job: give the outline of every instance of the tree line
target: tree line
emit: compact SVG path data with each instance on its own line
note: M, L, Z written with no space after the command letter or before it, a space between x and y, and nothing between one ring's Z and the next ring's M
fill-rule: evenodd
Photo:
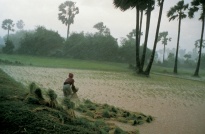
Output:
M150 70L151 70L155 55L156 51L157 42L159 41L159 32L163 10L163 7L165 0L117 0L113 0L113 4L114 4L116 8L120 8L122 11L126 11L126 10L135 8L136 10L136 72L140 74L150 75ZM203 39L205 15L205 1L203 0L192 0L190 9L188 4L184 4L184 0L180 0L174 7L171 7L167 14L167 18L168 17L170 21L176 19L174 18L178 18L179 23L178 26L178 33L176 50L174 68L173 72L176 74L179 72L177 71L178 65L178 55L180 36L181 25L181 21L182 19L187 17L187 15L185 12L187 9L189 18L193 18L194 17L194 13L201 10L201 14L199 19L202 23L202 28L200 40L199 53L196 69L194 75L195 76L199 76L199 70L201 62ZM148 36L150 25L151 14L156 5L155 2L159 7L159 11L158 20L156 28L155 40L154 40L152 52L149 62L146 68L144 68L144 58L146 54L146 52ZM146 15L146 23L145 36L143 52L142 56L140 58L140 43L141 39L140 36L142 24L142 21L144 13L142 12L146 12L145 17Z
M118 45L117 39L112 36L109 31L111 31L102 23L104 22L100 22L92 27L97 29L99 31L95 33L86 33L82 32L78 33L71 33L67 41L56 32L52 30L49 30L42 26L38 26L34 31L30 31L22 30L10 35L9 40L6 40L6 44L3 50L4 53L13 54L23 54L30 55L47 56L64 57L80 59L89 60L109 61L116 62L122 62L130 64L134 64L135 60L133 55L135 52L135 44L134 46L135 39L127 35L129 37L122 39L122 45ZM152 51L148 49L148 55Z

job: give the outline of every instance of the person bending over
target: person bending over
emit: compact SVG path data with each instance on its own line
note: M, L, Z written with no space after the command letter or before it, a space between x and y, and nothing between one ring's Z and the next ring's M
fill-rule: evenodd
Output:
M72 92L75 93L78 91L76 87L75 89L74 81L73 77L75 76L71 73L69 73L68 77L65 81L63 87L63 92L65 97L71 98Z

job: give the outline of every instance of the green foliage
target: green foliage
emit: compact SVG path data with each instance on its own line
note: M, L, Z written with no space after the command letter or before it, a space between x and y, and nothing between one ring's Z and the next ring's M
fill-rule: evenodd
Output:
M199 19L199 20L203 20L205 16L204 17L205 9L205 1L203 0L192 0L191 3L191 7L189 9L189 13L188 11L189 18L193 18L194 17L194 13L199 11L199 9L201 9L201 13Z
M183 19L186 18L187 15L186 15L184 11L186 11L188 8L189 4L184 4L184 0L182 0L178 2L175 6L171 7L167 14L167 16L169 19L169 21L174 20L175 20L175 18Z
M114 132L114 134L128 134L126 132L121 129L122 128L117 127Z
M102 116L106 118L110 118L110 114L108 110L106 108L104 111L103 109Z
M106 134L108 133L110 129L108 125L102 120L98 120L96 121L95 122L95 126L100 129L101 133L105 133L103 134L107 133Z
M149 123L153 121L153 118L150 116L148 116L146 120L147 123Z
M61 22L67 26L68 26L67 33L67 40L69 36L69 29L70 25L74 23L74 21L75 15L79 13L79 8L74 5L77 3L70 1L65 1L64 3L60 4L59 9L60 13L58 14L58 18Z
M102 35L104 35L107 36L105 35L109 36L110 34L110 29L106 27L103 23L104 22L100 22L96 24L93 26L93 27L97 29L99 34Z
M119 48L119 53L120 61L121 61L125 62L129 64L133 64L135 65L136 60L135 56L132 56L136 54L136 52L135 39L131 38L126 39L125 37L121 42L122 45ZM148 47L146 51L145 63L147 63L151 54L151 51ZM141 52L143 48L143 44L141 47L140 45L140 53L142 56L142 52Z
M27 32L24 37L23 37L21 41L21 45L18 51L21 54L40 55L47 56L51 56L56 54L57 50L62 48L63 39L58 33L51 30L48 30L41 26L40 26L33 32Z
M35 89L34 93L35 93L36 98L38 98L40 100L44 100L42 93L42 90L40 88L36 88L38 89Z
M7 60L11 64L16 62L16 61L23 64L24 65L28 65L44 67L64 68L68 68L83 69L94 70L109 71L126 72L130 70L127 68L127 64L121 63L106 62L98 61L84 60L80 60L68 58L61 58L47 57L37 56L19 55L12 55L0 54L0 58L3 59Z
M57 95L54 90L50 89L49 89L47 94L49 97L51 101L55 101L57 99Z
M33 94L35 90L37 87L37 86L33 81L32 84L31 82L29 86L30 92L30 94Z
M2 27L3 29L8 31L8 34L7 38L8 40L9 35L9 31L14 31L14 28L13 28L15 24L13 24L13 20L9 19L5 19L2 23Z
M10 40L13 42L14 48L15 53L16 51L21 45L21 39L25 37L25 36L28 31L22 30L18 31L17 30L14 34L10 34L9 36L9 40ZM29 31L32 32L34 31Z
M17 28L21 30L23 29L25 25L23 21L24 20L19 20L16 24Z
M105 61L116 61L118 54L118 45L116 40L111 36L107 36L99 34L86 34L86 35L83 33L73 33L66 42L65 45L65 55L69 56L68 57L80 59L100 60Z
M3 53L10 54L12 54L14 49L14 46L12 41L10 40L6 40L5 46L2 48Z
M64 98L63 103L66 107L68 109L73 109L75 107L75 103L73 102L69 99L68 98Z

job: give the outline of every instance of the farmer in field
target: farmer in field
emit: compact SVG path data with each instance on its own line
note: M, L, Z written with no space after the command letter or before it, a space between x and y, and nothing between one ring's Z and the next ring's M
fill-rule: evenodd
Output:
M79 90L75 87L74 82L74 78L73 80L74 75L71 73L69 73L68 77L65 81L63 87L63 92L65 97L71 98L73 92L74 93L75 93Z

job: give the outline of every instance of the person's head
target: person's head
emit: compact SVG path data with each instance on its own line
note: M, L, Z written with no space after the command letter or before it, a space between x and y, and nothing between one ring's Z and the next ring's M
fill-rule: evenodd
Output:
M73 78L74 75L71 73L69 73L68 77L71 78Z

